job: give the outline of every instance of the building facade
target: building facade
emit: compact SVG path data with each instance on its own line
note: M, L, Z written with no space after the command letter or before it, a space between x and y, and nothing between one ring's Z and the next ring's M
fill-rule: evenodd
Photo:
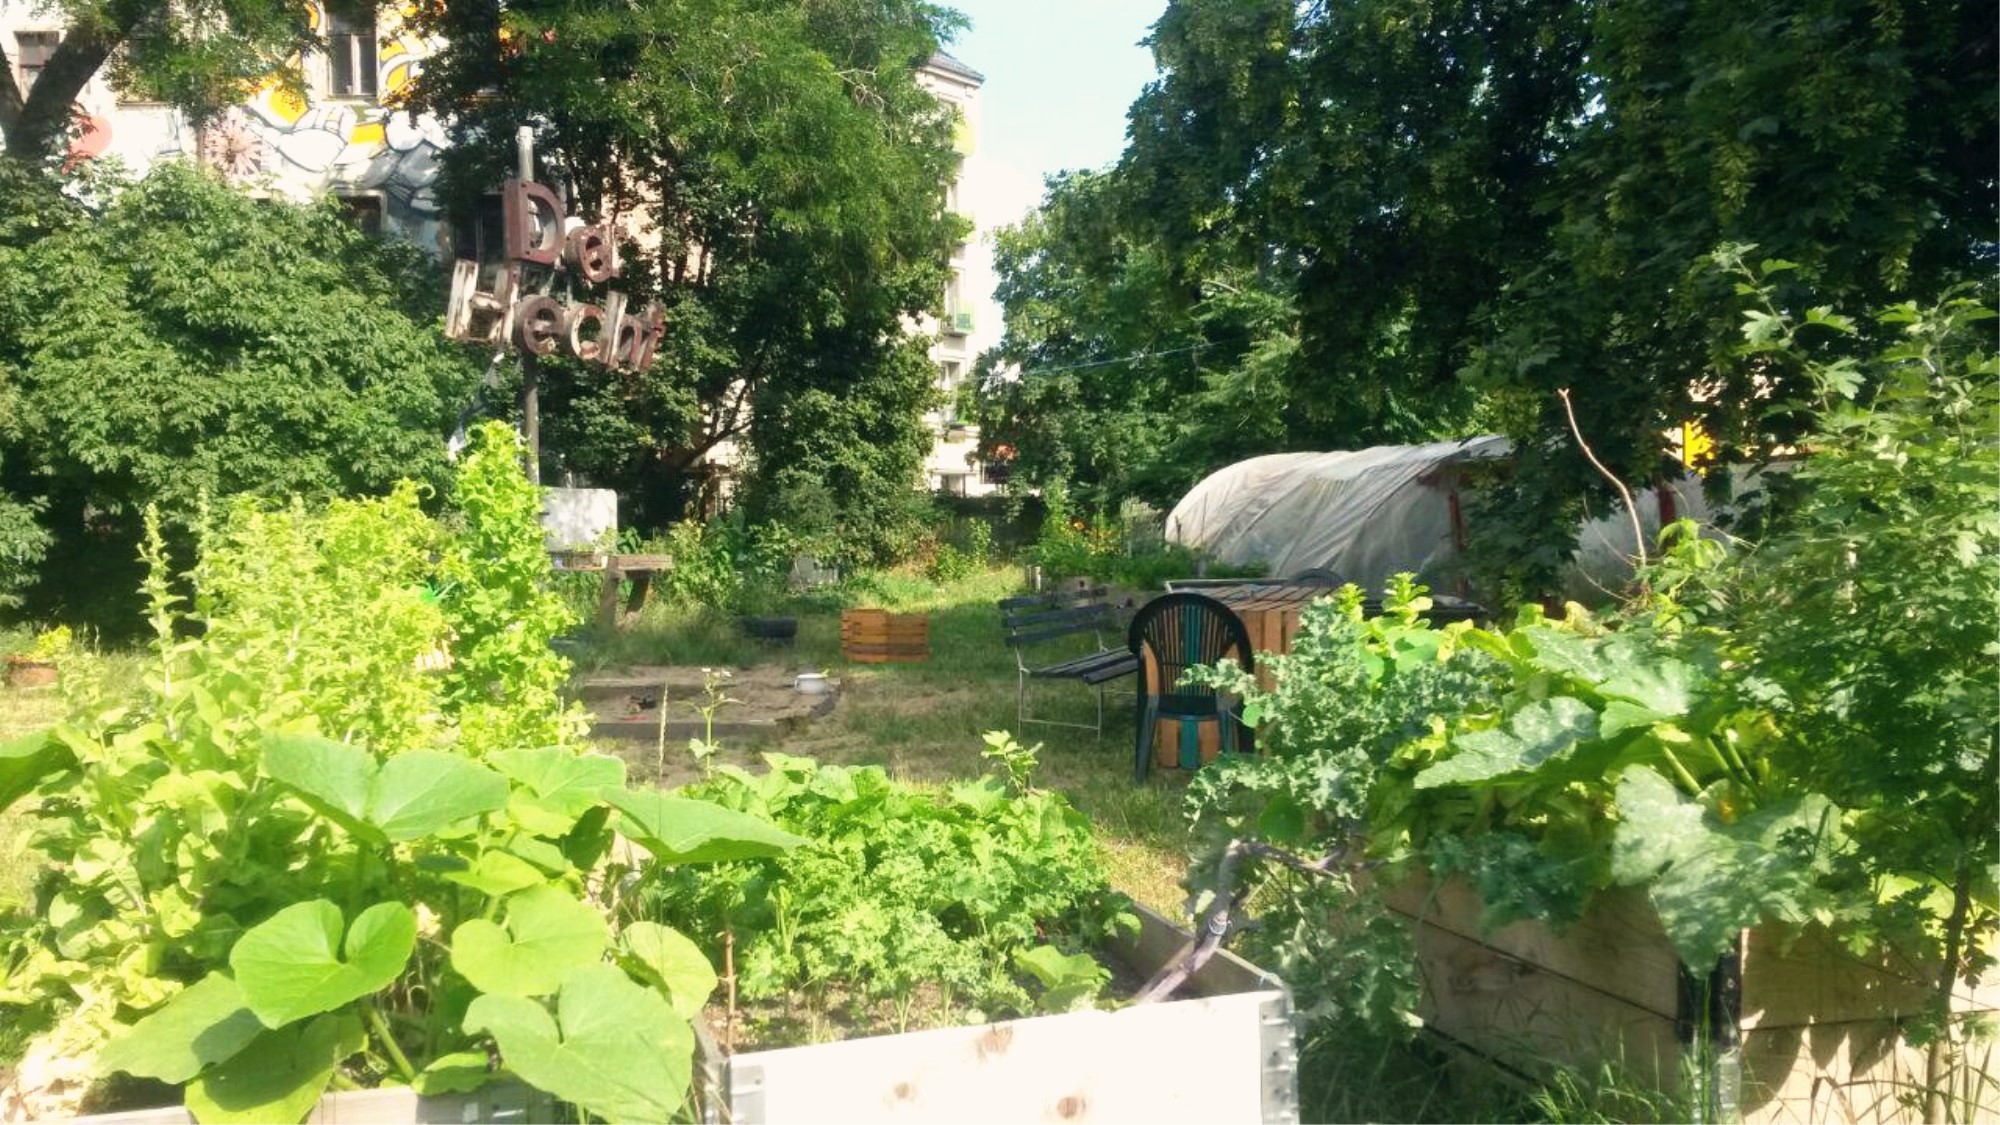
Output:
M330 50L297 60L305 80L300 92L270 80L216 123L197 131L167 105L119 97L100 72L78 98L83 128L70 150L81 157L113 157L137 176L161 160L198 156L243 187L305 200L333 194L364 227L396 234L445 255L450 250L450 231L433 190L447 136L439 121L393 109L397 94L411 82L431 47L422 39L401 29L396 7L334 1L311 8L313 27L327 38ZM63 34L63 15L32 0L0 0L0 39L24 95Z
M938 53L920 70L919 81L941 101L956 109L959 117L954 144L962 159L946 194L946 208L968 219L975 226L972 235L952 248L941 322L921 324L918 330L937 334L931 353L945 405L925 416L935 440L924 466L926 481L933 490L967 496L983 496L998 487L978 457L978 430L962 420L960 397L970 389L972 366L980 352L997 342L999 315L991 300L994 283L992 251L977 213L977 197L968 178L978 167L979 97L984 77L948 54Z

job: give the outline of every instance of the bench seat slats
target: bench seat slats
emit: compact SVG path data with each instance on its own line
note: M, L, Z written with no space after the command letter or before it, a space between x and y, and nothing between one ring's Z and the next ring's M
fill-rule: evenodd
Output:
M1134 672L1138 662L1128 651L1108 650L1078 657L1041 668L1031 669L1029 675L1038 678L1077 678L1091 685Z
M1009 646L1019 648L1075 634L1112 629L1115 623L1109 618L1092 615L1054 624L1047 624L1028 629L1010 630L1007 640Z

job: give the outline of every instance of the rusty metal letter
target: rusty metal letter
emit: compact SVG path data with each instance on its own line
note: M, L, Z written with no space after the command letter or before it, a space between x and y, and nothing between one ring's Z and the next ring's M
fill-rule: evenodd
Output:
M542 184L510 178L503 186L502 199L507 253L510 259L554 267L563 242L564 210L553 190ZM540 220L539 238L533 224L536 218Z
M514 310L518 343L523 350L538 356L549 355L556 351L563 327L563 309L554 298L544 295L535 295L522 300Z
M465 341L498 342L507 340L512 334L513 307L519 291L519 266L510 263L502 273L497 290L489 291L479 289L479 262L460 260L455 263L446 316L446 337Z
M616 273L616 246L608 231L602 226L593 225L579 228L567 236L566 257L588 282L601 284Z
M574 306L565 321L569 351L575 358L588 362L596 361L602 349L603 342L604 313L599 307L588 304ZM587 338L583 336L582 329L585 321L595 321L597 325L597 335Z

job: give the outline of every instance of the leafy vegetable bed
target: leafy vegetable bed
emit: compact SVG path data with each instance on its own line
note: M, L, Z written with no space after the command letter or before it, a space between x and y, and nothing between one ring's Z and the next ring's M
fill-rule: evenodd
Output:
M805 758L770 753L764 775L723 766L684 794L764 819L812 842L785 855L654 874L640 892L645 910L692 936L733 981L737 1019L725 1007L722 1023L747 1040L766 1043L830 1038L840 1031L895 1030L1089 1006L1111 979L1111 971L1090 954L1109 934L1137 926L1124 899L1107 888L1086 822L1062 797L1027 786L1031 757L1005 736L989 736L991 758L1016 763L1007 779L988 777L932 794L898 785L878 767L824 766Z

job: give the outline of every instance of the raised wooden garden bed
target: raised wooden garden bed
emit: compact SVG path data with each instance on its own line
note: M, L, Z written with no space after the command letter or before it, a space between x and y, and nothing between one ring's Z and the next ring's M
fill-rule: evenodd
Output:
M901 1121L1298 1122L1295 1046L1289 995L1280 981L1224 951L1193 976L1184 989L1191 999L804 1046L726 1056L708 1030L699 1027L695 1086L704 1122L743 1123ZM1189 936L1143 908L1137 937L1106 952L1145 977L1180 953Z
M923 662L929 659L929 618L923 614L898 614L879 609L854 609L843 611L841 623L842 654L848 660L859 663L904 663Z
M1921 1122L1925 1058L1903 1035L1906 1022L1920 1011L1926 987L1921 969L1859 960L1822 931L1809 931L1788 944L1773 926L1743 931L1733 962L1697 974L1681 964L1645 895L1623 890L1600 894L1583 920L1559 934L1538 923L1520 922L1481 934L1479 896L1457 878L1438 885L1418 878L1386 892L1391 907L1411 921L1425 984L1424 1021L1439 1036L1516 1071L1532 1074L1554 1060L1583 1066L1615 1063L1631 1078L1666 1090L1696 1075L1717 1119L1750 1123ZM1974 1044L1975 1056L1951 1076L1957 1106L1977 1101L1977 1120L2000 1119L2000 1052ZM2000 982L1964 983L1953 1007L1960 1012L2000 1010Z

